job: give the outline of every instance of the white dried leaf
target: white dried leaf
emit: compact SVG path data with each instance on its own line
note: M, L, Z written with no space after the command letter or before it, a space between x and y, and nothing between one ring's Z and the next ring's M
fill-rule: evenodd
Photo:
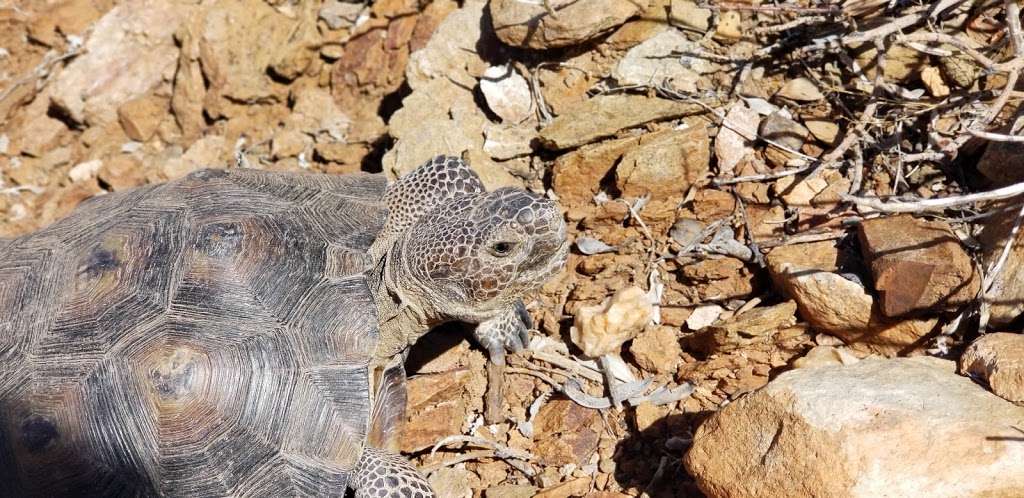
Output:
M576 239L575 243L580 252L586 255L591 255L612 252L616 251L616 248L596 239L587 237L581 237Z

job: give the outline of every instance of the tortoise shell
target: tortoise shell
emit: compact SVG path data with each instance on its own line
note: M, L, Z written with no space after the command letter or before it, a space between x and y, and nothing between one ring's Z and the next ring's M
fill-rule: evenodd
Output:
M379 175L330 176L236 169L199 171L177 181L99 197L83 203L72 215L37 233L0 243L0 496L33 496L289 496L342 494L369 428L368 365L378 337L378 319L364 272L369 264L366 252L386 221L387 211L380 201L387 182Z

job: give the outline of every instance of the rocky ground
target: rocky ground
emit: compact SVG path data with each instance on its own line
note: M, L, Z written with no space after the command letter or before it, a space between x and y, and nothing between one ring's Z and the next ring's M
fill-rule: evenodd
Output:
M364 170L398 176L436 154L462 154L490 187L520 185L561 201L575 246L568 265L528 306L538 324L529 350L508 360L501 399L490 395L483 353L451 330L429 334L413 352L408 419L402 447L427 472L442 497L685 496L1024 496L1024 235L1021 86L1024 52L1019 6L1014 0L725 2L680 0L385 0L367 4L325 0L12 0L0 3L0 237L14 237L53 222L86 198L178 177L205 166L342 173Z

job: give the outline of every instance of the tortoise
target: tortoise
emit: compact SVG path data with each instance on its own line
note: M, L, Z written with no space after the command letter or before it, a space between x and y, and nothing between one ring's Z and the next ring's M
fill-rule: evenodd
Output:
M522 299L563 267L567 252L565 223L555 202L521 189L502 188L487 192L473 170L459 158L440 156L390 184L379 174L332 175L235 169L202 169L177 180L86 200L72 215L36 233L0 242L0 496L343 496L352 487L357 497L384 496L425 497L434 493L412 464L395 452L406 400L404 360L410 346L430 328L450 320L478 324L473 334L497 363L524 346L530 324Z

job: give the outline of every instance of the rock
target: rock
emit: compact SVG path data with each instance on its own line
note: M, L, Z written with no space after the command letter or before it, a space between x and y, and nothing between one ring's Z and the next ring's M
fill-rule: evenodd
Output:
M83 48L83 54L73 59L54 79L52 101L74 122L95 124L117 120L117 109L124 103L147 94L176 66L178 50L172 37L180 24L195 9L186 5L153 0L128 0L114 7L96 23Z
M271 153L275 159L290 157L296 157L304 153L308 153L312 146L312 141L311 137L301 132L291 129L286 128L278 131L274 134L271 143Z
M756 307L742 314L706 327L692 338L692 346L706 353L723 352L730 351L756 344L769 344L773 342L773 336L777 331L793 326L796 322L796 315L797 305L793 300L772 306Z
M483 494L484 498L533 498L537 492L537 488L529 485L505 484L490 487L485 490Z
M715 322L724 311L724 308L715 304L700 305L692 312L685 322L688 328L693 331L699 331L709 326Z
M829 181L822 175L811 177L806 177L797 181L795 176L784 177L778 180L774 186L775 191L781 194L780 196L787 206L792 207L803 207L810 206L813 199L829 187Z
M639 366L646 371L654 373L674 373L682 359L682 351L674 327L659 326L642 333L633 340L629 350Z
M790 118L787 114L781 111L776 111L766 116L761 122L759 128L760 137L785 147L791 150L799 151L808 138L809 132L804 126ZM777 167L783 167L787 165L788 161L796 157L793 153L770 144L765 151L766 157L771 164Z
M730 108L714 141L714 148L719 174L726 178L732 175L737 165L754 152L752 145L757 136L760 119L757 113L750 109L743 102L737 102Z
M484 151L484 136L481 132L489 122L477 106L472 90L488 66L477 53L477 46L485 36L481 30L485 5L483 1L467 1L462 8L457 9L442 21L426 46L411 55L406 75L413 92L403 100L402 107L391 116L388 131L396 143L382 158L383 171L393 179L414 169L424 162L439 154L465 154L488 190L504 186L523 186L522 181L508 173L502 166L492 161L488 153Z
M711 9L701 8L694 2L690 0L672 0L670 6L670 22L674 25L694 30L700 33L705 33L710 27L710 20L712 13Z
M324 21L331 30L337 30L352 27L362 13L367 10L367 5L360 3L351 3L338 0L328 0L323 4L318 12L318 17Z
M771 251L766 258L771 278L785 295L795 300L801 316L816 330L839 337L856 351L892 356L908 352L919 346L924 337L934 331L938 319L889 320L885 318L871 296L864 287L838 274L839 254L832 241L781 246Z
M987 178L1000 187L1024 181L1024 167L1018 161L1020 157L1024 156L1024 144L1017 142L1008 142L990 141L977 164L978 170ZM999 130L1000 133L1015 134L1014 130L1024 129L1024 115L1009 125Z
M71 168L68 172L68 177L74 182L85 182L96 177L100 169L103 165L103 161L97 159L80 163Z
M817 120L807 120L803 123L814 137L827 144L834 144L839 132L839 126L835 123L831 121Z
M980 287L980 279L974 265L947 223L940 221L929 221L908 215L902 215L866 220L860 224L858 231L864 258L870 265L883 313L890 318L931 309L950 310L974 300Z
M146 178L145 173L140 162L129 155L116 155L103 161L103 165L98 173L99 180L107 185L114 191L120 191L129 189L146 183Z
M206 94L206 85L199 60L200 54L199 42L201 30L198 20L193 19L189 22L183 23L174 36L180 47L173 83L173 91L170 101L170 107L181 133L183 142L187 144L201 136L206 125L203 107Z
M676 129L646 134L640 137L638 144L623 155L615 171L616 186L623 197L640 197L647 194L651 195L652 200L670 200L674 203L673 207L681 202L683 196L695 182L708 173L710 158L710 144L706 129L702 126L689 126L681 130Z
M567 481L552 487L546 488L537 493L533 498L566 498L580 496L585 496L591 490L592 482L591 478L587 477L582 477Z
M443 467L433 472L428 479L428 481L435 492L436 498L473 498L473 493L472 484L479 480L474 473L465 469Z
M626 151L638 142L638 138L631 137L584 146L556 158L552 171L552 185L561 202L567 206L587 206L593 204L593 198L602 188L601 181L611 170Z
M670 409L665 406L657 406L649 402L642 402L635 408L634 419L638 431L648 437L653 436L658 437L661 433L664 419L668 414Z
M41 157L60 143L68 129L62 122L46 115L44 108L42 113L27 116L28 122L22 126L14 127L10 131L10 147L16 152L35 157Z
M491 157L497 160L506 160L530 154L533 150L531 144L538 134L532 124L516 125L510 125L486 123L484 129L485 140L483 146L484 151Z
M356 142L371 141L375 136L352 136L351 132L352 124L351 118L341 110L329 92L320 88L307 88L297 93L288 119L294 129L316 138L317 143L324 144L346 143L350 140Z
M516 124L528 119L532 113L532 95L527 81L508 64L500 66L491 66L485 72L479 83L480 88L491 111L498 115L504 123Z
M140 142L146 142L155 134L161 122L168 113L168 104L166 99L154 96L146 96L130 100L121 105L117 111L119 121L125 133L130 139Z
M984 335L972 343L960 358L960 373L986 381L993 393L1011 402L1024 405L1024 334L1016 333L992 333Z
M1024 229L1018 231L1002 270L993 280L992 285L985 297L989 305L989 323L994 326L1004 326L1011 323L1024 312ZM1000 258L1020 209L1012 209L1007 212L990 217L981 226L982 230L978 238L983 248L983 260L989 267ZM1007 161L1006 167L1014 163Z
M726 41L735 41L743 37L742 28L742 17L739 12L730 10L722 12L718 21L715 34L716 38Z
M694 435L694 443L683 462L707 497L829 496L838 497L925 496L936 498L974 496L1024 496L1024 472L1020 472L1024 451L1019 430L1013 429L1024 420L1024 410L991 394L952 372L952 362L930 358L888 360L866 359L849 366L833 366L787 371L759 390L728 405L705 421Z
M702 72L710 72L712 69L706 60L689 57L685 58L689 64L682 63L680 54L697 50L698 45L688 39L679 31L669 28L650 38L629 50L619 62L611 76L621 85L656 85L666 84L674 90L690 94L697 92L697 82Z
M777 95L783 97L800 102L810 102L823 100L824 96L813 81L807 78L799 77L786 82L778 92Z
M474 371L467 367L462 367L448 372L416 375L408 380L408 400L404 427L399 443L402 452L408 453L417 452L430 447L445 437L463 433L463 428L474 410L478 410L482 404L481 399L487 382L483 374L482 356L474 355L474 367L479 367L479 371Z
M539 49L546 49L577 45L610 31L646 8L647 2L633 2L626 0L551 0L550 4L558 17L550 15L543 4L522 2L517 0L490 0L489 8L495 32L501 41L512 46Z
M703 109L695 104L683 103L638 95L616 94L595 96L571 108L556 118L540 132L540 141L546 148L554 150L562 150L579 146L612 135L621 130L638 126L654 121L671 119L703 113Z
M597 448L599 437L597 430L601 427L601 418L598 411L583 407L567 399L552 399L543 405L534 420L535 442L534 452L540 457L545 465L564 465L569 464L584 465Z
M887 47L885 51L883 74L887 80L899 83L906 82L919 75L922 68L928 59L927 55L913 48L900 44L895 44L891 47ZM870 79L875 78L877 65L877 53L873 43L868 42L862 45L852 47L856 53L856 61L864 71L865 75Z
M224 137L217 135L211 135L194 142L184 154L179 157L167 160L162 166L162 173L166 179L171 180L182 177L193 171L204 168L226 166L220 161L221 156L226 150L226 145Z
M932 66L928 66L921 70L920 77L922 82L928 90L931 95L939 98L947 96L950 94L950 89L943 80L940 70L936 67Z
M199 41L201 66L208 85L204 106L206 113L213 117L231 116L244 109L234 110L238 103L249 104L282 102L285 98L284 87L276 85L269 75L271 65L282 60L297 49L291 44L292 36L300 33L304 21L289 18L261 0L240 0L242 1L214 3L205 14L202 21Z
M594 358L608 354L618 354L623 343L633 338L650 323L653 315L653 306L646 292L634 285L620 290L599 305L582 307L576 313L573 326L570 333L572 341L589 357Z
M833 346L821 345L814 347L803 356L797 359L793 363L793 368L816 368L826 366L837 366L850 365L861 360L846 349Z

